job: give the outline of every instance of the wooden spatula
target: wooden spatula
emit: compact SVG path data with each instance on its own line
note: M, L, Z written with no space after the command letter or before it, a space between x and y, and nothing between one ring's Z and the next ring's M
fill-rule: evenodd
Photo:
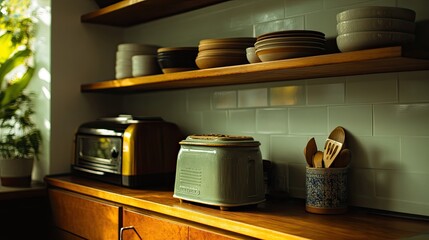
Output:
M304 153L307 163L309 167L314 167L313 162L312 160L314 155L317 151L317 146L314 137L308 141L308 142L305 148L304 149Z
M325 148L323 154L323 160L325 167L325 168L329 168L341 150L343 144L339 142L328 138L326 141L325 146Z

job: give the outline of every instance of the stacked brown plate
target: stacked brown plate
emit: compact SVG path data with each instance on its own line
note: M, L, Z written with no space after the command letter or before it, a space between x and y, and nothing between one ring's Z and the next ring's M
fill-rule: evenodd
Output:
M255 52L262 62L278 60L301 57L316 55L321 54L325 51L325 47L326 43L325 34L321 32L310 30L290 30L286 31L281 31L264 34L257 37L257 41L255 43Z
M246 55L246 48L254 46L256 38L246 37L241 37L239 38L231 38L209 39L204 39L200 41L199 46L199 50L198 55L195 61L197 65L200 69L213 68L218 67L235 65L244 64L248 63Z

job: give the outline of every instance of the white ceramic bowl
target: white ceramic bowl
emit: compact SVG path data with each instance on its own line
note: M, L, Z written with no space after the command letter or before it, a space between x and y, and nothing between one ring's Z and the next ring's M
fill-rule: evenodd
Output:
M400 19L386 18L363 18L359 19L355 19L346 21L339 22L337 25L337 31L338 35L355 32L370 31L387 31L398 32L413 33L415 29L415 22L408 21Z
M255 51L255 47L250 47L246 48L246 57L249 62L250 63L254 63L261 62L261 61L258 56L257 56Z
M378 6L368 6L366 7L362 7L350 9L341 12L336 15L337 22L348 21L348 20L364 18L390 18L401 19L409 21L415 21L416 12L410 9L396 7Z
M157 56L155 55L137 55L132 57L132 74L134 77L150 75L158 74L162 73L161 69L158 63Z
M395 32L368 31L370 32L357 32L338 35L336 39L338 48L342 52L354 51L359 50L375 48L391 46L398 45L405 45L413 42L415 38L414 34Z

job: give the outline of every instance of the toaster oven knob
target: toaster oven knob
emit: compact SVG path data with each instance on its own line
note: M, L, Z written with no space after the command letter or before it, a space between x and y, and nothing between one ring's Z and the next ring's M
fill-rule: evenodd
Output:
M111 157L113 158L117 158L119 155L119 153L116 148L113 148L111 151Z

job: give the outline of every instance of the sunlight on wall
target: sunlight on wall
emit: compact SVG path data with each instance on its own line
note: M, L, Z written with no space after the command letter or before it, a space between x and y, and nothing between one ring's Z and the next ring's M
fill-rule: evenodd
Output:
M50 160L50 122L51 116L50 111L51 89L51 79L50 68L51 70L50 58L51 54L50 49L51 44L50 40L51 36L51 0L37 0L32 2L36 13L36 18L35 55L35 61L36 73L33 77L28 88L31 91L36 93L35 106L35 121L42 133L42 140L43 142L41 152L40 161L35 163L32 179L41 181L45 175L49 172Z

